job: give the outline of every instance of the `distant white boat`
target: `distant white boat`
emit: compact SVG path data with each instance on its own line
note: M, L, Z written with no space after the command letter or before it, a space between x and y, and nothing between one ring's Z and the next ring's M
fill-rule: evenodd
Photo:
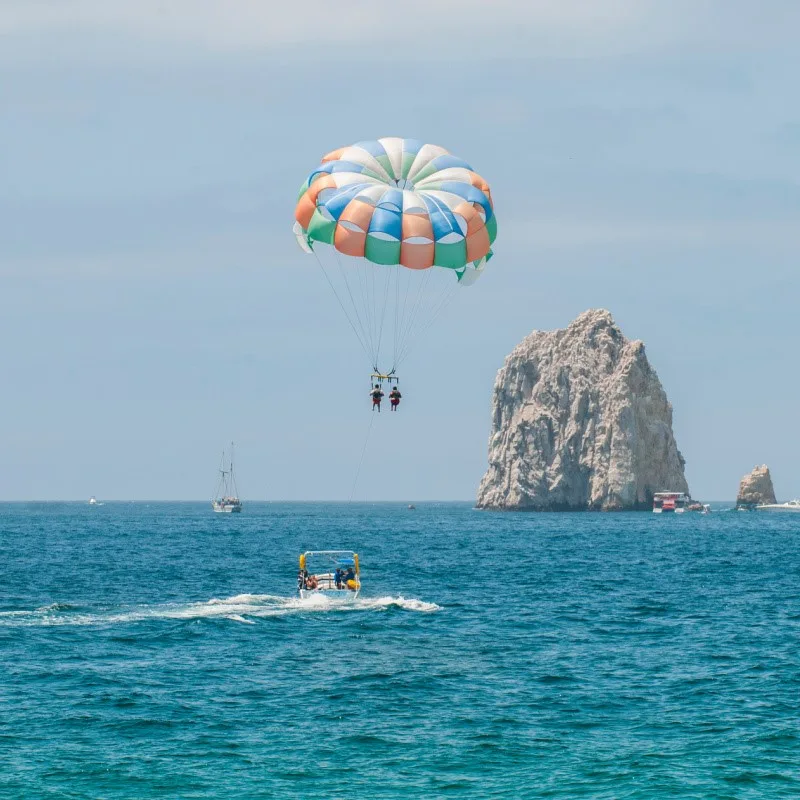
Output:
M88 504L90 506L100 506L105 505L102 503L97 501L95 497L91 496L89 499Z
M762 504L755 506L755 511L776 512L800 512L800 500L796 499L784 503L766 504Z
M225 468L225 452L223 451L219 472L220 477L212 504L213 510L218 513L238 513L242 511L242 503L238 496L234 472L234 445L232 442L228 469Z

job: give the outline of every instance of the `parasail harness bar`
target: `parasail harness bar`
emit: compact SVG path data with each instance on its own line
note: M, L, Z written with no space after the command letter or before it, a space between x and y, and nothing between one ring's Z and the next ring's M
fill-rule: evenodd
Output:
M396 386L400 380L393 370L386 374L381 373L376 369L371 375L372 384L376 384L380 386L385 381L391 385L393 382Z

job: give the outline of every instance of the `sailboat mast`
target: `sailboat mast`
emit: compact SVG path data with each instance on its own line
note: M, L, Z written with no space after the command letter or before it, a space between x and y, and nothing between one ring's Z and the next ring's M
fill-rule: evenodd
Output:
M234 442L231 442L230 470L231 482L231 487L233 491L233 496L238 498L238 489L236 485L234 471L234 449L235 447Z
M224 467L224 458L225 454L223 448L219 470L220 474L220 478L217 485L215 499L220 499L228 494L227 477L227 473Z

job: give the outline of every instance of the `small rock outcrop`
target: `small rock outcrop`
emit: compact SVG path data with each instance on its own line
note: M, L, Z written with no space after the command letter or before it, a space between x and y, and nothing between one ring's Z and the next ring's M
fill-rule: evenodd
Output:
M688 492L683 460L672 432L672 408L656 374L649 364L642 341L627 341L607 310L590 310L582 314L565 329L547 332L534 331L513 350L498 373L494 388L488 469L480 485L477 498L478 508L512 510L630 510L650 508L654 491Z
M737 507L746 507L761 504L773 504L777 502L769 469L767 465L757 466L741 479L737 499Z

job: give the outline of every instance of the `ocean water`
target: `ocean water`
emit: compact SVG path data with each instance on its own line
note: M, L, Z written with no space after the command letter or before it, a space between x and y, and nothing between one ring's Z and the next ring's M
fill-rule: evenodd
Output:
M800 796L800 517L717 512L707 517L640 514L499 514L473 511L467 504L418 504L415 512L400 504L248 504L242 516L213 515L206 504L117 504L94 508L75 504L0 504L0 798L772 798ZM361 554L363 596L352 605L301 602L293 597L299 551L350 547Z

